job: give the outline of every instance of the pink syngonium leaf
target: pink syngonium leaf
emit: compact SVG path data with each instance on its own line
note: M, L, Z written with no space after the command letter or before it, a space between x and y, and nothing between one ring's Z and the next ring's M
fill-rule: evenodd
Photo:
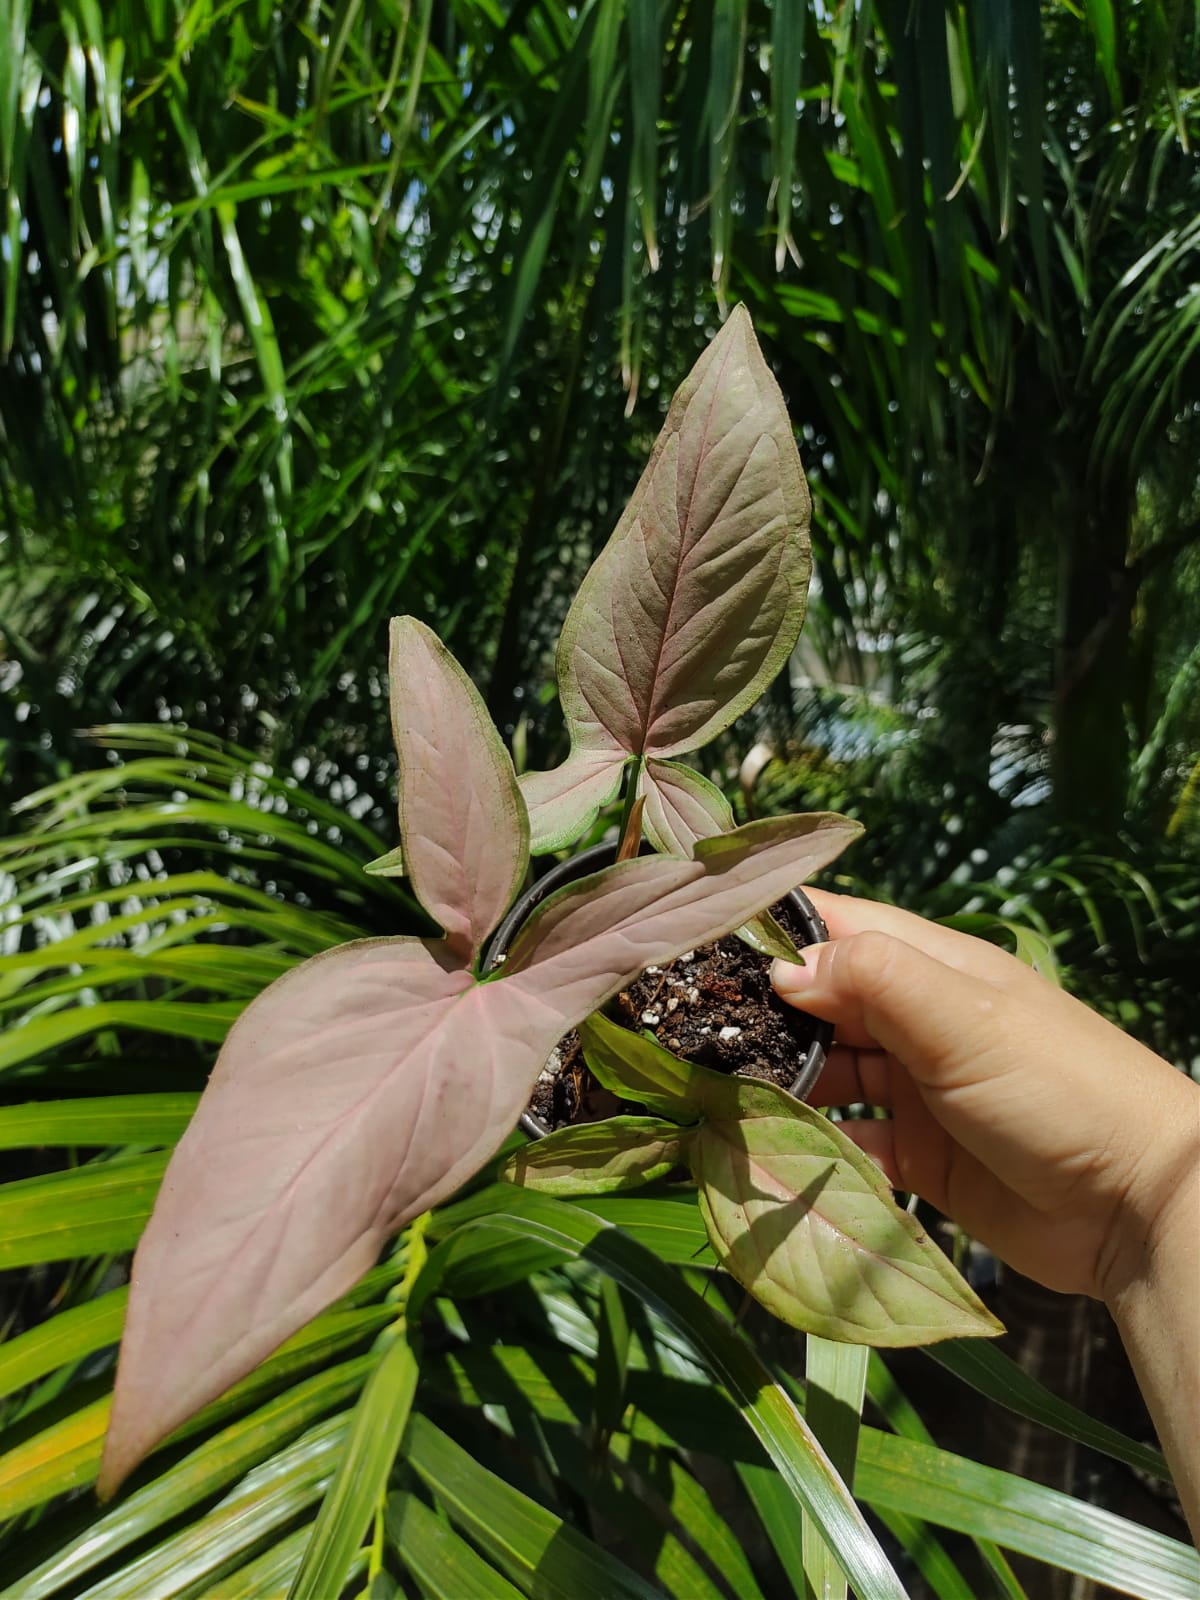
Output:
M399 759L399 808L404 868L418 900L445 931L448 945L469 965L504 914L522 881L528 862L529 824L510 759L472 682L433 632L411 616L391 622L389 667L393 732Z
M652 759L646 763L640 776L640 788L646 799L643 821L646 836L657 851L664 854L689 856L697 840L733 829L733 812L728 800L716 786L693 769L677 762Z
M497 1149L525 1106L537 1074L557 1040L644 968L723 934L835 857L860 830L842 819L773 818L700 845L694 860L648 857L614 866L566 888L536 909L497 976L478 982L444 940L369 939L322 954L281 978L251 1004L232 1030L195 1116L173 1156L137 1255L99 1490L109 1495L148 1451L186 1418L248 1372L316 1313L352 1286L405 1221L449 1196Z
M802 625L811 564L807 535L810 499L782 396L759 349L748 313L738 306L677 393L647 467L613 535L586 577L564 624L556 660L560 695L571 738L571 754L561 771L560 788L575 795L584 764L617 766L630 756L669 756L697 748L719 733L755 701L789 656ZM532 802L530 795L545 774L521 780L530 808L534 850L549 836L561 838L568 823L552 814L561 805L552 783Z

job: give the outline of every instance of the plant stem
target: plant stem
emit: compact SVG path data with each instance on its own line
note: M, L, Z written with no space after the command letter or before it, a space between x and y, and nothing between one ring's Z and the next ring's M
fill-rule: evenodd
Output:
M641 826L642 807L637 806L640 779L645 763L645 757L640 755L635 757L629 768L620 828L617 860L623 860L636 856ZM634 836L631 842L631 832Z

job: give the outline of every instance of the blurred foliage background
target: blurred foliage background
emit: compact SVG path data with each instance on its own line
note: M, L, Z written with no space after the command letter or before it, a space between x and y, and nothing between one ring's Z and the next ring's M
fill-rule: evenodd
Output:
M803 648L767 719L713 757L727 781L759 735L777 752L763 792L790 804L841 805L871 824L856 870L868 889L930 910L971 903L975 881L1036 904L1087 983L1106 995L1104 952L1142 1027L1190 1060L1197 1041L1148 979L1171 963L1170 938L1199 929L1192 864L1200 821L1199 175L1193 146L1200 39L1192 4L770 6L746 0L295 5L9 0L0 70L0 351L0 806L99 758L74 730L112 721L184 723L301 774L389 838L389 746L381 669L387 616L408 609L432 623L487 688L493 712L537 765L556 757L562 733L548 690L552 645L577 578L620 512L673 388L730 302L747 302L787 395L815 492L816 580Z
M415 914L402 889L361 875L360 864L396 841L384 668L387 617L407 610L430 622L475 675L521 761L546 766L563 753L551 653L573 589L631 491L673 390L730 304L745 301L786 395L814 493L815 577L802 647L768 702L705 758L745 811L836 806L869 827L839 883L1029 945L1073 987L1186 1068L1200 1063L1200 296L1200 14L1190 0L787 3L780 0L2 0L0 24L0 987L6 1099L195 1091L233 1014L277 971L350 932L402 932ZM133 1242L129 1221L90 1244L24 1244L2 1263L24 1270L5 1311L17 1328L91 1296L103 1272L75 1258ZM78 1117L61 1143L112 1152ZM59 1164L32 1140L16 1175Z

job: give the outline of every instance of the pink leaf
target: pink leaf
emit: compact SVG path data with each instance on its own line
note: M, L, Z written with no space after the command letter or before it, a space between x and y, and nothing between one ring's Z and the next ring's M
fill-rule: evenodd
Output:
M647 856L606 869L560 890L537 908L516 939L505 963L506 982L520 981L534 994L551 995L564 1012L585 1016L622 987L628 976L728 933L833 860L862 832L860 825L835 814L817 813L765 819L697 844L693 860Z
M697 748L727 726L755 701L786 660L801 629L811 565L807 536L810 500L782 396L759 350L748 313L738 306L677 393L647 468L611 539L586 577L569 612L558 648L558 684L575 749L606 749L615 743L629 753L665 756Z
M449 946L469 964L505 912L524 876L528 860L529 824L512 765L474 685L431 630L411 616L392 620L389 664L393 732L399 757L399 804L404 866L417 897L446 933Z
M662 854L689 856L697 840L731 830L734 826L734 816L729 802L717 787L693 769L676 762L651 759L642 772L641 788L646 797L643 829L654 848Z
M402 939L363 941L318 956L276 982L248 1008L231 1032L192 1124L176 1149L137 1256L100 1489L107 1495L172 1428L247 1372L359 1277L405 1221L449 1195L497 1149L528 1100L534 1080L557 1040L645 966L726 931L835 855L860 830L840 819L780 817L699 845L694 861L646 858L611 868L561 892L537 909L498 977L477 983L447 943Z
M446 1062L440 1055L449 1022L473 988L472 978L441 944L399 939L356 942L315 957L277 981L247 1008L230 1033L195 1116L172 1157L152 1216L135 1255L129 1305L100 1489L108 1494L142 1456L176 1425L247 1372L373 1265L403 1199L393 1191L399 1180L412 1198L441 1181L459 1182L490 1134L489 1111L478 1099L488 1074L470 1070L474 1053ZM453 1153L432 1132L444 1124L447 1100L453 1105L458 1141Z
M566 761L552 771L526 773L517 781L528 810L531 853L541 854L567 846L582 835L594 820L600 808L614 798L619 787L626 760L625 753L614 747L610 749L573 751Z

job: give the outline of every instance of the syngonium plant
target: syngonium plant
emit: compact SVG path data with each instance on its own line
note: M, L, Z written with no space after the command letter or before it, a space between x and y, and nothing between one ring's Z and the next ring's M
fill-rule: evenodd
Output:
M402 872L443 937L359 940L306 961L258 996L232 1028L193 1120L174 1153L133 1264L128 1312L99 1487L106 1496L180 1423L243 1376L368 1270L391 1235L475 1175L511 1131L554 1044L642 971L741 927L841 852L859 825L828 813L773 818L737 828L714 787L671 758L708 740L754 700L788 655L803 617L808 498L785 411L744 312L737 311L681 388L629 510L581 589L565 628L558 664L573 753L559 772L519 780L474 686L434 635L413 617L392 622L390 677L401 846L376 868ZM640 799L653 842L675 852L620 861L548 897L521 928L501 968L485 972L480 953L526 877L532 843L545 849L578 833L629 773L629 814ZM723 1130L742 1113L695 1079L670 1116ZM958 1280L942 1294L942 1334L993 1331L970 1291ZM710 1214L722 1180L701 1133L677 1145L697 1169ZM940 1253L909 1229L907 1277L948 1283ZM769 1197L774 1192L755 1148L747 1148L738 1181ZM870 1297L874 1286L852 1267L835 1292ZM931 1330L898 1307L910 1340ZM874 1212L896 1209L878 1179ZM836 1183L843 1168L827 1153L821 1170Z
M571 753L557 769L520 776L534 856L575 844L623 786L649 843L661 853L687 857L696 841L732 829L734 816L722 790L677 757L706 745L755 702L789 659L803 624L812 565L808 534L812 504L783 398L758 345L748 312L739 305L677 391L646 468L612 536L580 586L560 634L555 670ZM786 930L765 912L737 931L763 954L799 959ZM368 869L386 876L405 873L403 847L384 855Z
M231 1030L192 1122L175 1151L136 1257L99 1491L108 1495L148 1451L182 1421L243 1376L372 1266L390 1235L456 1190L497 1150L523 1111L538 1073L558 1039L646 967L725 934L837 856L860 829L829 813L767 819L699 844L690 859L649 856L607 867L548 898L524 925L497 972L481 972L480 951L525 877L529 858L527 813L511 762L473 685L432 633L412 617L393 622L390 665L402 842L411 888L445 933L438 940L403 937L356 941L317 956L275 982L249 1006Z

